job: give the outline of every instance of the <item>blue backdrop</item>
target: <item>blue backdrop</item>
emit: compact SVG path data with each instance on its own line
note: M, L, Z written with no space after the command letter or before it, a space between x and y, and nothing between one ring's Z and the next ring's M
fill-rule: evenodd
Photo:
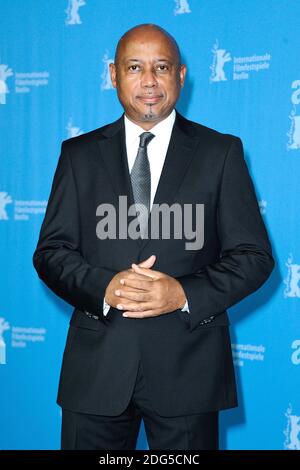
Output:
M0 241L1 245L0 320L0 417L0 449L59 449L61 413L55 401L63 349L72 308L52 294L39 280L32 266L32 256L45 210L62 140L91 130L116 119L122 111L109 79L108 66L113 57L117 40L129 28L139 23L152 22L163 26L177 39L188 67L188 78L177 109L187 117L223 132L232 133L242 138L247 162L255 184L262 213L269 231L277 265L268 282L257 292L230 310L232 346L239 392L239 408L223 412L221 420L221 445L229 449L269 449L300 448L300 330L300 272L299 219L300 127L300 103L299 30L300 4L298 0L56 0L0 0ZM138 448L147 450L147 443L141 426Z

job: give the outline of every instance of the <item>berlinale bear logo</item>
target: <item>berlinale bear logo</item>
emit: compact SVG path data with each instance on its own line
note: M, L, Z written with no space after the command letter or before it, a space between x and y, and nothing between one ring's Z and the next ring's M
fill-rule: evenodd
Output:
M284 432L284 433L286 437L285 443L284 445L285 449L292 450L300 450L300 442L299 438L300 428L300 416L298 416L294 414L292 414L292 408L291 404L290 404L285 415L287 417L288 421L286 428Z
M0 220L8 220L8 216L5 208L7 204L12 203L12 199L11 196L9 196L7 192L2 191L1 193L0 191Z
M210 65L211 72L210 81L213 82L225 81L227 80L224 69L225 63L226 63L232 60L231 57L230 53L228 52L224 49L220 49L218 40L217 39L212 49L213 55L213 62L211 66Z
M11 68L10 68L5 64L0 64L0 104L6 104L6 94L9 93L9 90L6 82L8 78L9 77L13 75L13 72Z
M4 341L3 335L4 331L7 331L10 327L8 322L6 322L4 318L0 318L0 364L5 365L6 363L6 345Z
M285 290L284 291L284 297L296 297L300 298L300 289L299 285L300 277L300 265L295 263L293 263L293 257L291 253L290 255L286 264L286 265L288 269L288 273L286 279L283 281L286 286Z
M78 12L80 7L84 6L86 4L84 0L69 0L68 6L66 10L65 11L67 14L66 25L75 25L80 24L82 23Z

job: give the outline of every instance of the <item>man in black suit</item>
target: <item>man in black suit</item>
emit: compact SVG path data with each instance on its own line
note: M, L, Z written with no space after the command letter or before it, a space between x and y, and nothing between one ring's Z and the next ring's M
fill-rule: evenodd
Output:
M218 449L218 410L237 406L236 390L226 309L258 289L270 275L274 264L270 243L260 213L251 179L244 159L241 139L232 135L224 134L185 119L174 109L184 82L186 66L182 64L176 41L162 28L150 24L133 27L118 42L114 64L110 65L111 79L126 113L116 122L64 142L34 258L34 265L40 277L55 293L74 307L64 354L57 402L63 407L62 434L62 449L134 449L142 417L150 449ZM190 206L196 223L195 238L204 238L201 245L188 244L188 231L179 231L191 217L171 226L170 236L164 236L160 228L161 219L152 222L153 209L163 204L168 208ZM119 198L124 196L135 212L128 210L127 234L121 220L125 212ZM198 224L196 217L204 207L204 223ZM151 228L158 229L159 236L152 236ZM117 219L117 230L110 228Z

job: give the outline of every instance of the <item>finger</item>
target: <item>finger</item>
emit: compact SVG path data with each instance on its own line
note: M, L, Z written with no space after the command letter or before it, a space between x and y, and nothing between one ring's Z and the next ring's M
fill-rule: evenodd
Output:
M120 299L116 307L119 310L134 312L148 310L153 309L153 307L154 307L152 302L144 302L128 301L128 300L124 298L120 298Z
M132 280L128 278L126 279L121 279L120 282L123 286L127 286L131 288L139 290L148 291L152 290L153 286L152 281L153 283L153 279L149 277L147 277L147 280L142 280L132 279Z
M128 270L122 275L122 279L140 280L143 281L143 280L148 281L150 280L148 276L144 274L135 272L134 270L130 271Z
M133 269L135 273L142 275L144 275L150 277L155 280L156 278L157 280L159 272L151 269L143 268L133 263L132 266Z
M115 295L120 297L124 299L131 300L138 302L144 302L152 300L150 295L141 291L135 292L129 289L129 290L122 289L122 290L119 289L115 291Z
M125 311L122 315L123 317L130 318L138 318L143 319L143 318L159 316L160 314L161 313L157 310L155 310L151 309L153 310L138 311L134 312L130 311Z
M146 268L151 268L154 264L156 260L156 256L155 255L151 255L149 258L144 261L143 260L140 264L139 262L139 266Z

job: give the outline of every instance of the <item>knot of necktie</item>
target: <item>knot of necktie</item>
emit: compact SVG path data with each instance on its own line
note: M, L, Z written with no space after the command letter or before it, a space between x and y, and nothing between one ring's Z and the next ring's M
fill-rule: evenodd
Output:
M142 148L147 147L147 146L154 137L154 133L153 135L151 132L144 132L139 136L140 138L139 148L140 147Z

